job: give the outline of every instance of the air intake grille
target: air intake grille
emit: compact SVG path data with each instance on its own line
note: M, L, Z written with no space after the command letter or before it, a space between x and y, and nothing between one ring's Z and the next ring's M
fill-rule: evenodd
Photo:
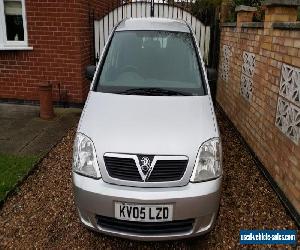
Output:
M187 166L188 160L164 160L159 159L156 162L151 173L146 180L146 182L162 182L175 181L180 180L183 176L185 172ZM105 163L108 174L113 178L122 180L135 181L141 182L142 180L135 161L133 158L124 158L118 157L104 156Z
M150 235L166 234L185 233L190 232L192 229L194 221L193 219L183 220L164 222L138 222L119 220L114 218L101 216L97 216L98 225L104 229L112 230L113 231L133 233L137 234Z
M155 165L152 172L147 181L151 182L175 181L181 179L186 169L187 164L187 160L158 160Z
M134 181L142 181L141 177L136 166L134 159L130 158L126 158L108 157L104 156L105 165L109 175L114 178L125 180Z

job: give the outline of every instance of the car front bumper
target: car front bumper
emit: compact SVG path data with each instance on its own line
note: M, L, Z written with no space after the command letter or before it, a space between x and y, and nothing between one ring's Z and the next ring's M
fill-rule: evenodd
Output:
M75 200L81 222L86 226L92 229L107 234L137 240L168 240L192 237L209 232L212 228L216 219L219 207L220 192L221 186L221 178L207 182L197 183L191 183L182 187L158 188L146 188L122 186L106 183L102 179L96 180L73 173L73 181ZM126 230L100 226L98 222L98 216L103 216L114 220L114 203L117 201L126 203L143 204L173 204L173 221L193 220L191 228L181 231L155 234L151 234L135 232L129 232Z

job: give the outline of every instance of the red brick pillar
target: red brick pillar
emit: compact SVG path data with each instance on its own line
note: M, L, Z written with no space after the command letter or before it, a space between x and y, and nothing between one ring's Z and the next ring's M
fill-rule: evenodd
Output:
M263 3L266 9L265 14L265 21L264 25L265 29L272 29L272 24L276 22L296 22L297 20L299 1L279 0L268 0Z
M41 84L39 87L40 105L40 118L49 120L50 119L54 118L54 113L52 99L52 85L49 83L45 83L47 84Z
M248 6L240 5L241 6L237 6L235 10L237 13L237 27L241 27L241 24L245 22L252 22L253 16L255 11L257 11L257 8Z

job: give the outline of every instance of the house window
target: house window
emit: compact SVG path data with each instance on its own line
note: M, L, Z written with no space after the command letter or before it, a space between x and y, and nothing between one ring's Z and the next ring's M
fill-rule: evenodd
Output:
M26 18L25 11L25 0L0 0L0 49L13 49L24 48L28 47L27 28Z
M6 32L7 40L10 41L24 41L24 29L23 24L22 7L22 3L19 1L6 1L4 0L4 9L6 28Z

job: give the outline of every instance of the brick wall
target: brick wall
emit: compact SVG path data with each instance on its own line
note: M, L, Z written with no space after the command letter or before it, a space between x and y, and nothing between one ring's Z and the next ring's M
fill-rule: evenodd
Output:
M284 23L276 26L277 21L286 22L295 20L290 18L295 16L294 7L284 9L286 20L280 14L280 8L267 6L265 23L260 24L254 23L244 23L238 22L236 26L231 28L229 24L223 24L221 32L219 75L217 94L217 100L250 146L294 207L300 213L300 138L294 138L292 134L300 134L300 112L293 118L294 133L285 130L280 123L280 117L277 112L278 102L283 100L287 107L292 107L300 110L300 103L296 99L292 100L283 93L284 89L280 89L281 79L289 79L287 85L298 84L300 92L300 28L299 23ZM241 84L247 87L252 80L252 92L246 87L241 90ZM275 13L281 20L276 20L272 13ZM296 80L290 79L292 74L296 75ZM244 11L237 14L246 16ZM251 66L253 57L256 62ZM287 27L296 27L293 30ZM267 10L272 8L272 12ZM242 17L240 20L246 21ZM286 76L284 72L289 72Z
M73 103L83 103L85 99L90 84L84 79L85 67L89 64L93 63L94 48L93 33L93 15L97 18L101 17L114 7L111 1L97 0L42 0L38 1L34 0L25 0L26 9L29 45L33 47L33 51L0 51L0 99L38 100L38 84L45 82L49 82L53 84L53 91L54 99L58 101L58 84L60 84L61 89L67 91L67 101Z
M85 0L80 0L81 4L82 11L81 15L82 19L80 21L80 26L79 26L81 38L80 37L81 43L80 53L81 55L81 66L82 70L81 75L82 78L85 83L82 90L83 102L85 99L90 86L88 82L85 78L85 69L87 65L94 64L94 38L93 34L94 30L94 20L98 20L109 13L113 9L117 8L121 1L115 0L93 0L89 1Z

